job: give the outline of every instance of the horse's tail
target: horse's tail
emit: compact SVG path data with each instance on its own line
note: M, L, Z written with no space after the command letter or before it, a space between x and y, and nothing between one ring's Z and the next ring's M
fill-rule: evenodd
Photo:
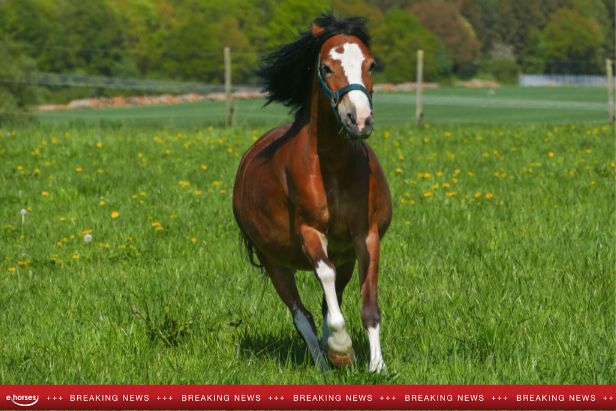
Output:
M264 266L262 264L259 260L257 255L255 251L255 247L245 232L240 228L240 239L245 250L249 261L251 265L257 268L262 271L264 270Z

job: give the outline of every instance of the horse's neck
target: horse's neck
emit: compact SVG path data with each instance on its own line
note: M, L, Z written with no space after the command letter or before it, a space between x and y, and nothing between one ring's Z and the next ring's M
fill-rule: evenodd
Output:
M313 87L312 98L310 104L310 113L309 140L310 150L318 156L321 162L321 167L342 166L350 159L354 152L349 141L344 134L340 132L342 126L337 119L331 106L325 97L319 92L318 87Z

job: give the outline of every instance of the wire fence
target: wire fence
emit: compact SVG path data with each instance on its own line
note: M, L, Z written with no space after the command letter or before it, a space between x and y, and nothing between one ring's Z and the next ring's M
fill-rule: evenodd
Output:
M68 103L36 106L33 111L40 120L51 122L84 121L155 122L159 124L206 124L223 123L229 114L225 104L224 84L217 84L151 79L126 78L62 73L36 72L18 79L0 76L0 83L18 83L38 86L53 90L71 90L80 97ZM427 122L560 122L583 121L603 122L608 121L607 77L590 75L545 75L519 75L519 85L536 87L502 86L488 82L468 83L451 86L428 85L424 90L425 118ZM291 119L287 108L274 105L263 108L265 101L258 85L233 84L232 91L234 124L239 126L271 125ZM415 98L414 83L398 86L380 87L375 94L375 115L385 124L411 124L415 122ZM0 105L0 114L22 114L3 111ZM581 87L561 87L572 85Z
M603 75L558 74L557 74L520 74L518 78L518 84L521 86L574 86L597 87L607 87L608 83L607 76Z

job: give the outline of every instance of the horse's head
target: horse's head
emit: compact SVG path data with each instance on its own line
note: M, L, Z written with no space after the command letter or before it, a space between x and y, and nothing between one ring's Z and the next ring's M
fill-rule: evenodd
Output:
M329 38L322 44L317 61L317 79L323 92L327 97L336 115L350 137L354 139L366 138L371 134L373 127L372 98L372 79L371 72L374 65L374 58L364 43L354 35L338 34ZM313 35L318 36L323 29L313 23L312 30Z

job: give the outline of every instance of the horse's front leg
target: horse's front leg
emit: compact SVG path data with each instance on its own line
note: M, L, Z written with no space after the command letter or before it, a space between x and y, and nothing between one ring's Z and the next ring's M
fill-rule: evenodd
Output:
M380 309L378 303L378 271L380 248L380 238L377 227L373 227L365 237L361 237L357 239L355 244L359 265L360 282L361 292L361 316L364 327L367 331L370 349L370 361L369 370L372 372L380 372L386 367L382 355L380 340Z
M302 225L300 231L304 252L313 266L315 273L319 280L322 286L327 307L327 312L326 321L329 332L327 340L328 350L328 356L331 362L336 366L341 367L351 364L355 358L351 340L346 330L344 318L341 311L336 291L336 274L334 266L327 256L327 240L324 234L316 229L306 225Z

